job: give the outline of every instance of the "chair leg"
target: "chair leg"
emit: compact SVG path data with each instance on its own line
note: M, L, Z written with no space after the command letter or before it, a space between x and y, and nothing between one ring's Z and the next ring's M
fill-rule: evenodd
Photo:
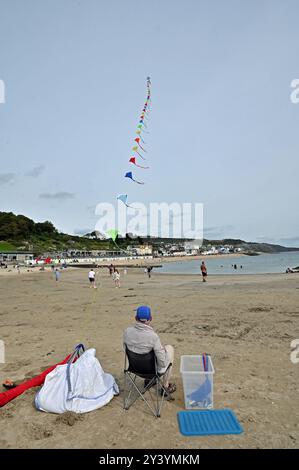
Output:
M159 402L159 383L157 383L156 390L156 409L157 417L160 417Z
M160 390L163 391L162 394L159 405L157 400L157 413L160 418L161 414L161 410L163 405L165 394L165 390L164 386L161 381L159 377L158 379L157 388L158 393L160 394Z
M125 390L124 405L124 409L127 410L131 407L131 405L135 402L138 397L138 395L130 404L130 400L133 388L132 386L133 386L138 389L138 388L135 383L136 381L136 375L135 375L133 380L131 376L129 373L126 373L125 376ZM128 381L127 380L127 376L128 376L131 382L131 386L129 390L128 391L128 395L126 396L127 389L127 385Z
M131 383L131 387L129 391L129 393L124 402L124 409L127 410L132 406L139 397L141 397L156 418L158 415L157 409L153 408L144 396L145 391L147 391L147 387L148 387L149 393L150 393L151 382L149 383L145 390L140 390L136 384L136 380L137 376L135 374L134 378L134 380L130 374L131 373L126 373L127 376ZM130 403L130 399L132 392L133 388L137 391L137 395Z
M124 390L123 405L123 409L127 410L128 409L127 404L128 397L127 396L127 375L128 374L124 373Z

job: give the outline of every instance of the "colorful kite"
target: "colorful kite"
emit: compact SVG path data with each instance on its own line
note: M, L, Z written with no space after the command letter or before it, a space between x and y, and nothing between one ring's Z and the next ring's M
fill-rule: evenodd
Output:
M147 125L142 118L141 120L140 118L139 123L139 124L143 125L146 129L147 127Z
M125 206L129 208L133 208L133 209L135 208L127 204L127 200L128 198L127 194L122 194L118 196L117 195L117 200L119 200L123 202Z
M107 231L107 233L111 238L113 241L114 243L115 241L118 236L118 230L114 229L111 229Z
M125 175L125 177L132 179L132 181L136 182L138 184L142 184L143 186L144 182L140 182L134 179L133 176L132 172L127 172Z
M146 151L140 144L140 138L138 137L133 140L137 143L141 150L143 150L145 153Z
M136 153L144 160L146 160L144 156L138 152L138 146L134 146L132 149L132 151Z
M136 161L136 156L139 156L141 159L146 160L141 152L147 152L143 145L147 145L146 144L142 137L142 133L149 133L148 129L149 115L150 108L148 103L151 103L151 84L150 77L147 77L147 94L146 99L139 117L139 122L137 126L136 133L137 137L134 138L134 145L132 148L133 155L130 156L129 162L137 167L141 169L149 169L149 166L143 166L139 165ZM117 248L123 251L117 244L116 241L118 234L118 230L114 229L111 229L106 232L110 237ZM135 208L127 204L128 196L127 194L121 194L117 196L117 200L120 200L126 207L130 207L134 209ZM127 171L124 176L130 179L141 186L144 182L136 180L133 176L133 172Z
M122 251L126 253L127 251L123 249L117 244L115 240L117 239L119 233L117 229L111 229L107 231L107 233L110 237L112 240L114 244L118 249L118 250Z
M130 158L129 162L135 165L140 168L145 169L149 169L149 167L147 167L141 166L136 163L136 159L134 156Z
M136 133L140 138L142 142L142 143L146 144L146 143L141 136L141 131L139 130L137 130Z
M137 126L137 130L138 128L139 130L148 134L149 134L149 131L148 131L144 129L143 128L142 124L140 124Z

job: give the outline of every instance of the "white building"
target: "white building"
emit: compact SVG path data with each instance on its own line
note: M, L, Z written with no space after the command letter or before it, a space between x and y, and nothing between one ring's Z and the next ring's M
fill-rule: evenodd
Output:
M152 255L153 253L153 249L151 245L139 245L139 246L135 248L137 255L140 256Z
M31 252L21 252L15 251L17 252L0 252L0 262L9 263L18 262L23 263L34 259L34 254Z

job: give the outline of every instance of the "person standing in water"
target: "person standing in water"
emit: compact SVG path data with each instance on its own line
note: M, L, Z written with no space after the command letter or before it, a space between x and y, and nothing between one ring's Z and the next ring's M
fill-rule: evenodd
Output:
M207 268L204 261L202 261L201 268L202 278L203 282L206 282L207 272Z

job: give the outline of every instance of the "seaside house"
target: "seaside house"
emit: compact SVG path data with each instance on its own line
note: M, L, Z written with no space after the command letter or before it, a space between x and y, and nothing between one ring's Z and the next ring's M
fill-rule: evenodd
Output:
M32 252L28 252L22 251L21 252L17 251L13 252L14 251L9 251L5 252L1 252L0 255L0 262L5 263L24 263L26 262L34 259L34 255Z
M152 255L153 253L153 249L152 245L147 244L145 245L140 245L135 248L136 252L138 256L145 256Z

